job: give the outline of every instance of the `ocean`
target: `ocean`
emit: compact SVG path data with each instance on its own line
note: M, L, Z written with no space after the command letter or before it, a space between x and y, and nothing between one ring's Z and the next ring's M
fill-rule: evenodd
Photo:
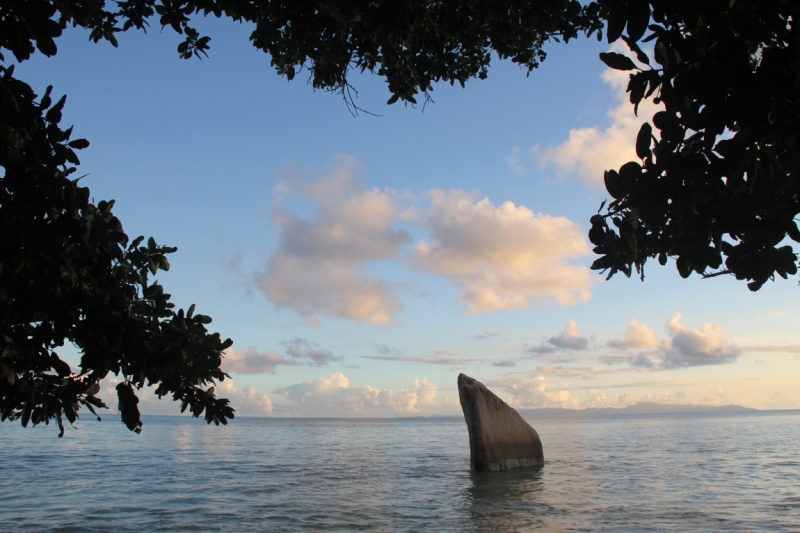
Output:
M800 411L760 411L756 412L527 418L542 438L546 464L542 468L478 474L470 473L467 429L462 418L374 419L300 419L236 418L228 427L215 427L187 417L145 417L142 435L130 434L114 415L99 423L86 416L60 440L53 425L26 429L10 423L1 423L2 457L0 464L0 532L96 532L205 531L264 532L365 531L386 532L647 531L800 531Z

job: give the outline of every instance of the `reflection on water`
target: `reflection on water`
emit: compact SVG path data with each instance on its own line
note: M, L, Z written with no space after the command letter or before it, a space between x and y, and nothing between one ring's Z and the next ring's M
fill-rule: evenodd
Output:
M0 532L91 532L196 531L299 532L471 532L606 531L610 532L671 531L800 531L800 411L689 415L632 416L530 420L545 444L545 467L473 474L469 470L468 434L463 419L334 420L330 419L236 419L228 426L219 428L182 417L146 417L143 435L131 434L117 421L83 422L60 439L47 426L27 430L2 423L3 460L0 464Z
M546 526L546 517L542 516L553 510L537 501L544 488L543 467L531 467L497 472L470 473L470 485L464 490L464 497L467 502L467 514L474 531L515 531L521 528L531 528Z

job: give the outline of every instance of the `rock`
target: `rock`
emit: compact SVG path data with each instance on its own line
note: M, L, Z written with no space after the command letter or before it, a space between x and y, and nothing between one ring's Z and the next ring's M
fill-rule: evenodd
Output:
M514 410L481 383L463 374L458 375L458 386L460 401L468 428L470 444L470 463L473 471L495 471L530 466L542 466L544 462L542 443L536 431Z

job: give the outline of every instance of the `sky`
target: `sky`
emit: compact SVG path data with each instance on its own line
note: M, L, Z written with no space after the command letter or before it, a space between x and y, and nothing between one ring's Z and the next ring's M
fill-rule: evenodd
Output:
M217 385L219 395L231 399L238 416L427 416L460 414L456 378L462 372L479 380L514 407L623 407L637 402L735 404L763 409L800 408L800 289L797 278L769 283L755 294L731 277L681 279L672 260L664 267L648 262L644 281L618 275L609 280L588 268L594 259L587 237L589 220L606 197L602 173L635 158L633 142L642 120L652 115L655 105L640 106L641 119L634 116L625 94L626 74L607 70L597 56L610 47L593 39L547 45L548 58L530 76L511 63L494 60L487 80L470 81L465 88L437 84L427 106L385 105L390 95L381 77L354 75L358 106L370 113L352 114L340 95L313 90L301 72L292 83L274 73L268 56L250 46L248 26L224 20L198 19L196 27L212 39L208 59L180 60L175 49L181 38L169 29L121 34L119 48L89 42L87 32L70 28L57 42L59 53L51 59L38 55L17 67L16 75L42 94L47 85L68 96L62 125L75 125L73 138L87 138L92 146L81 152L79 173L96 201L111 199L129 237L153 236L158 243L179 247L170 258L171 270L157 277L179 308L191 305L214 319L210 329L235 340L221 367L232 376ZM143 390L140 408L144 414L178 414L179 405ZM115 406L113 375L105 380L101 396ZM80 354L68 346L61 354L75 367Z

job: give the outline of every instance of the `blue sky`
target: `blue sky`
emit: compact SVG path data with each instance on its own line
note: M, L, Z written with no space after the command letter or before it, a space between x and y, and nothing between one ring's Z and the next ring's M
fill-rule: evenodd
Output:
M459 413L455 380L460 371L479 379L516 407L620 407L642 400L678 403L739 404L761 408L800 408L800 348L797 279L779 280L754 293L731 278L681 280L673 266L647 265L645 283L618 276L607 282L587 268L593 260L586 237L588 220L605 197L601 171L627 161L639 123L624 100L624 76L607 72L597 55L609 47L592 39L547 46L548 59L529 76L509 62L494 62L488 80L470 82L465 89L438 84L432 93L435 103L424 107L386 106L389 94L382 79L364 74L350 80L359 91L358 106L380 116L352 115L339 95L312 90L301 73L292 83L275 75L267 56L250 47L247 26L202 18L197 26L212 38L209 59L184 61L174 51L180 39L170 30L122 34L119 48L88 42L85 31L67 30L53 59L40 56L18 66L18 75L41 93L51 83L55 94L68 94L64 121L92 143L81 155L80 173L97 201L111 198L129 236L153 235L159 243L177 246L170 272L159 277L177 304L213 316L212 328L236 342L223 363L234 378L219 385L243 415L394 416ZM177 413L176 404L146 398L143 412Z

